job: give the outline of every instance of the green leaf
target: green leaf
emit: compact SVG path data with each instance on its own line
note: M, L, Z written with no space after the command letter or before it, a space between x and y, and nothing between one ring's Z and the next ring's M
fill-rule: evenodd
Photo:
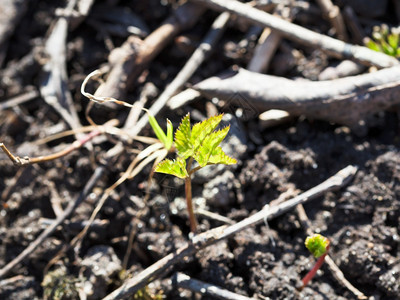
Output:
M379 52L381 52L381 49L378 44L373 41L369 39L368 39L366 43L366 47L367 47L372 50Z
M389 34L387 38L389 45L394 49L398 49L399 47L398 42L399 44L399 35L394 33L390 34Z
M173 141L173 126L170 120L167 119L167 134L166 138L167 138L165 146L165 147L168 151L172 147Z
M148 116L149 120L149 122L154 132L159 140L165 145L168 143L167 137L162 129L159 125L155 117L146 109L144 109L146 112Z
M187 171L186 168L186 160L178 156L177 160L174 160L166 159L161 162L156 166L155 171L155 172L173 175L180 178L185 178L189 176Z
M314 255L314 257L318 258L323 255L328 251L329 243L330 245L329 239L319 234L312 234L314 235L306 237L305 245L310 252Z
M193 154L193 146L191 140L191 131L190 118L190 114L188 113L182 120L175 134L175 145L177 149L178 153L178 155L184 158L185 159L189 157Z
M218 146L218 147L215 148L208 161L208 163L213 164L222 164L229 165L236 164L237 162L237 160L233 158L230 157L223 152L222 148Z
M192 130L191 141L192 142L194 151L196 151L198 147L202 144L204 140L209 134L215 130L221 121L223 116L223 114L219 114L221 115L214 116L194 125Z
M381 45L381 47L383 51L383 53L390 55L392 55L393 51L393 50L390 46L389 44L384 41L382 41L380 47Z
M201 167L203 167L208 164L209 159L212 154L214 150L222 141L226 136L228 132L230 127L228 126L223 129L213 132L209 133L203 140L201 145L196 149L196 151L193 156L196 161L198 162Z

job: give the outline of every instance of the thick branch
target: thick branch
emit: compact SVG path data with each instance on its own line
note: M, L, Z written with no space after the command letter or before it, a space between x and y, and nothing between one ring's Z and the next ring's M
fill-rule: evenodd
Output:
M242 104L257 108L260 112L271 109L280 109L285 110L294 115L304 115L311 118L323 120L354 127L369 115L388 108L400 102L398 95L400 88L400 67L397 66L372 73L324 81L296 81L280 77L250 72L242 69L230 76L224 75L207 79L193 87L210 99L214 97L227 101L238 102Z

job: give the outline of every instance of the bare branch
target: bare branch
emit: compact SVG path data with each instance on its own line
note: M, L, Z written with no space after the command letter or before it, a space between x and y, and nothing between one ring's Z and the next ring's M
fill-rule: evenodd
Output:
M291 23L245 4L235 0L194 0L195 2L204 4L218 11L226 11L244 18L254 23L265 27L269 27L276 30L287 38L309 46L319 48L339 58L346 58L357 61L364 64L377 66L383 68L400 64L396 59L385 54L374 51L362 46L352 45L336 39L312 31L295 24Z

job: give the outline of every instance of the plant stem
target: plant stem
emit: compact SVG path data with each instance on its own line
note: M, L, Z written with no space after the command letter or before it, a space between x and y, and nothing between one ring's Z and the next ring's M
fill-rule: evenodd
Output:
M190 172L193 161L193 158L191 157L188 162L187 166L188 174L189 174L185 179L185 190L187 206L189 217L191 232L196 233L197 229L197 221L196 217L194 213L192 198L191 174Z
M197 221L196 217L194 213L192 198L192 192L191 181L191 177L189 176L185 178L185 185L186 201L189 215L190 227L192 232L195 233L196 233L197 229Z
M308 283L315 275L318 270L322 265L327 254L328 254L329 246L328 244L327 249L327 251L323 255L319 257L313 268L308 272L302 280L303 285L302 286L300 289L300 290L305 287Z

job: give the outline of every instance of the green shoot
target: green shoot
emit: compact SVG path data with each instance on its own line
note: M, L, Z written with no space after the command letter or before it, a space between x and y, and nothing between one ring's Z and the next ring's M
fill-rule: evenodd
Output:
M180 178L185 179L186 200L188 208L191 231L196 233L197 227L197 221L195 217L192 205L191 180L191 174L207 165L216 164L222 164L229 165L237 163L236 159L227 156L219 145L226 136L229 130L229 126L219 130L215 130L221 121L223 116L222 114L212 117L191 127L190 122L190 114L187 114L182 120L180 125L175 134L175 145L178 156L176 160L172 160L166 159L157 165L155 171L161 173L173 175ZM193 167L194 160L197 162L197 166Z
M327 249L329 245L329 240L325 237L319 234L315 234L307 237L305 243L306 248L312 253L315 258L319 258L320 257L327 252Z
M172 146L173 142L173 127L171 121L167 119L167 134L165 134L161 127L159 125L156 119L148 110L143 108L146 112L148 116L149 120L149 122L154 132L159 140L163 143L165 148L169 151Z
M313 235L306 238L305 245L308 250L312 253L314 257L319 258L314 266L306 275L302 280L303 286L300 288L302 288L307 285L310 280L314 277L317 271L322 265L327 254L329 249L330 243L329 239L319 234L313 234Z
M366 38L364 44L369 48L375 51L384 53L393 57L400 58L400 31L396 28L389 29L389 28L385 23L380 26L374 26L372 34L372 39Z

